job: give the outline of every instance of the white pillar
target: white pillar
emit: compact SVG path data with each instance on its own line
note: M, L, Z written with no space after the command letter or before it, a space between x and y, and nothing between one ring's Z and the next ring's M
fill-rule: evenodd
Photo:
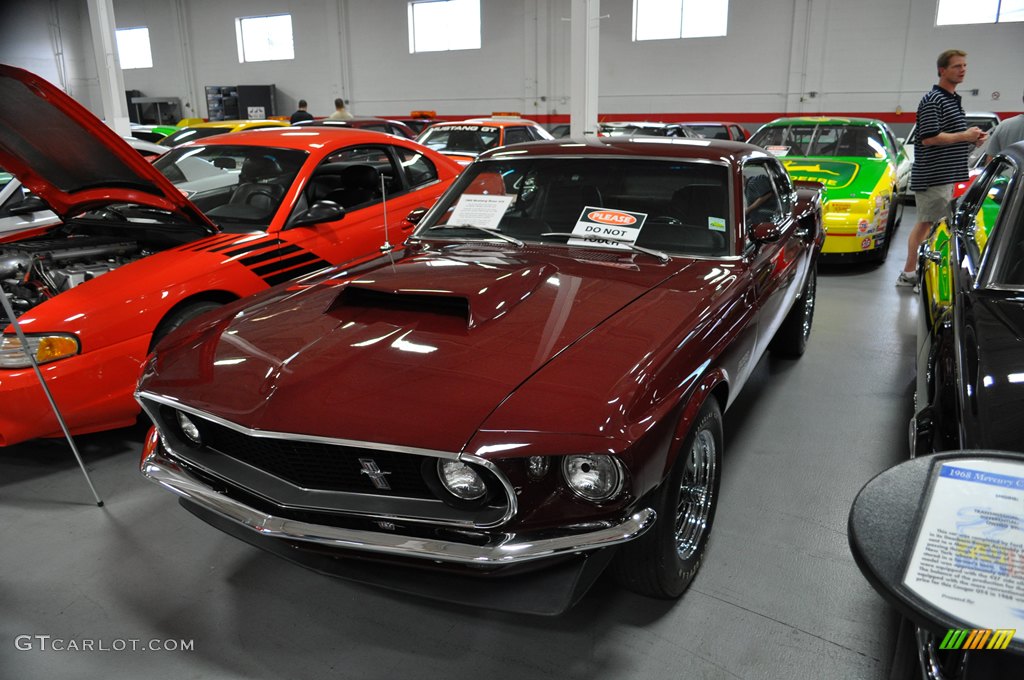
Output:
M101 95L103 118L107 125L123 136L130 135L130 125L122 73L117 55L115 32L115 21L112 0L88 0L89 17Z
M574 137L596 133L598 114L598 85L600 10L600 0L572 0L571 23L571 83L570 134Z

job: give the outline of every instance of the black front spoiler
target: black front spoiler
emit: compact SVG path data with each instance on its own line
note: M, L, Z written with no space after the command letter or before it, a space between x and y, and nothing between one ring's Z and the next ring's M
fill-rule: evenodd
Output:
M557 617L572 608L586 593L614 556L614 547L585 552L531 571L499 570L476 574L469 569L441 571L426 561L422 567L390 561L385 558L368 558L339 550L327 550L299 542L263 535L185 499L178 499L183 507L212 526L247 543L319 573L417 596L458 604L501 611Z

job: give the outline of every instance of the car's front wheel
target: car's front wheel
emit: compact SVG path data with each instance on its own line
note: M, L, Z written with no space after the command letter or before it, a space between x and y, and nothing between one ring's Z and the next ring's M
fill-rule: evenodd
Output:
M218 302L207 300L201 300L186 304L168 314L158 325L153 334L150 347L151 350L168 334L196 316L221 306Z
M807 278L801 297L796 301L778 329L769 346L770 351L778 356L790 358L798 358L805 352L811 331L816 300L816 272L812 265Z
M621 547L611 568L621 584L639 594L666 599L679 597L691 583L703 559L717 506L722 458L722 420L720 408L712 396L703 404L668 476L654 494L651 505L657 513L656 525L640 538Z

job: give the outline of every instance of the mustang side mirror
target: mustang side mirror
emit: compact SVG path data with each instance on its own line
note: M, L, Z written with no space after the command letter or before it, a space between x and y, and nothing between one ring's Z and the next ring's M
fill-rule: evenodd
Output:
M9 214L13 216L25 215L36 212L48 210L50 209L43 199L33 194L26 196L21 202L9 210Z
M417 224L427 212L427 208L420 207L411 211L406 217L406 221L412 224Z
M315 203L306 211L297 215L288 226L293 227L312 225L324 222L334 221L342 219L346 213L345 209L336 202L328 200L322 200Z
M780 226L772 222L761 222L753 226L749 233L749 239L758 244L774 242L779 240L782 235L782 230Z

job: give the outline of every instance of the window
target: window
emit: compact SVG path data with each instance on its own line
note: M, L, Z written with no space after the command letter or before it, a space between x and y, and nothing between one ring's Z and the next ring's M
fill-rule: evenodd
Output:
M633 25L633 41L723 36L727 35L728 0L634 0Z
M1019 22L1024 21L1024 0L938 0L936 25L951 25Z
M273 16L245 17L236 19L236 34L239 63L294 59L294 47L291 14L271 15Z
M507 145L533 141L527 129L523 127L510 127L505 129L505 133L504 144Z
M409 39L409 53L437 51L481 49L481 25L479 0L420 0L408 3Z
M152 68L153 65L148 27L133 27L135 28L116 29L115 33L119 60L122 70L146 68Z
M421 154L403 147L394 147L397 153L410 187L416 187L438 180L435 165Z
M743 167L744 187L744 209L748 231L753 225L764 222L773 222L781 219L782 213L769 172L764 164L756 163L749 163Z

